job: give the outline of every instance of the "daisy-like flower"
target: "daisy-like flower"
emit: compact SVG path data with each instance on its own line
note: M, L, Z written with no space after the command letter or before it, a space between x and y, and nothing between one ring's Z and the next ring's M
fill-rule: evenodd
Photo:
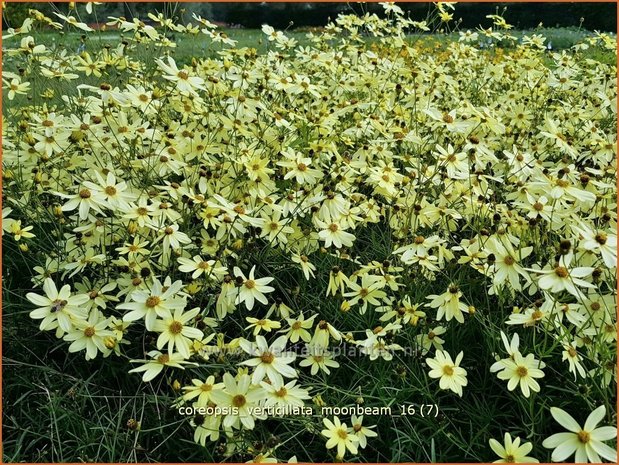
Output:
M292 254L291 259L293 262L299 264L304 275L306 280L310 281L310 276L315 277L314 271L315 273L316 267L311 263L306 255Z
M311 398L307 390L301 388L296 385L297 381L293 380L285 384L281 380L277 380L274 382L266 382L262 381L260 384L265 390L267 398L264 405L265 407L276 406L286 407L287 406L295 406L300 407L304 405L304 400L307 400Z
M314 320L317 315L314 315L307 319L305 319L303 312L296 319L290 318L286 318L289 328L279 332L284 332L290 341L290 342L295 343L300 339L306 342L310 342L311 338L311 334L306 330L312 328Z
M582 296L582 291L579 291L578 287L593 288L596 286L581 278L589 277L595 269L592 267L576 267L570 268L570 263L574 254L561 255L559 262L553 268L552 266L542 270L529 269L529 271L542 274L538 281L539 288L554 293L558 293L564 290L577 297Z
M317 226L322 229L317 233L320 239L325 242L325 247L329 247L333 244L336 248L351 247L355 239L354 235L345 231L347 229L347 225L333 221L329 222L330 221L324 222L316 219Z
M246 317L246 321L251 324L244 329L249 329L253 328L253 335L256 336L260 333L260 331L270 332L274 329L278 329L281 328L281 322L274 320L267 319L269 318L260 319L252 317Z
M10 81L3 79L4 87L8 89L8 96L7 94L9 100L13 100L16 95L26 95L30 89L30 82L23 82L17 77L10 80Z
M164 73L163 78L176 83L177 90L180 92L186 92L192 95L197 95L196 89L204 90L204 80L197 76L191 76L189 71L185 70L179 70L173 58L168 56L167 65L161 58L154 61Z
M136 199L135 195L131 193L125 181L117 182L115 175L110 171L104 179L98 171L94 172L99 183L95 183L90 181L84 181L83 185L92 192L97 198L100 197L106 202L108 207L112 209L118 208L122 210L128 210L130 207L129 201L130 202Z
M581 245L584 250L600 253L606 266L612 268L617 266L617 235L608 233L603 231L596 231L583 224L580 228L574 228L583 238Z
M204 381L197 379L192 379L192 385L181 387L184 392L182 396L182 401L194 401L194 405L200 407L206 407L212 400L212 396L213 392L223 389L224 383L215 383L215 378L212 374Z
M244 374L240 374L235 378L229 373L225 373L223 376L224 389L213 392L212 396L214 401L219 407L226 408L230 413L225 415L223 421L224 428L235 428L239 429L241 424L248 429L253 429L255 425L255 419L265 419L267 415L256 415L253 409L266 398L265 390L259 386L252 386L250 375Z
M519 352L515 352L512 359L505 359L497 363L502 365L503 369L496 375L500 379L508 381L508 390L512 391L519 385L522 392L525 397L529 397L531 391L540 392L540 387L536 379L544 377L544 373L541 369L543 366L541 361L535 359L534 354L528 354L525 358Z
M554 449L551 458L553 462L562 462L575 453L575 463L598 463L602 461L600 457L617 464L617 451L603 442L617 438L617 428L610 426L597 427L606 414L606 408L602 405L594 410L588 417L583 427L570 415L562 409L555 407L551 407L550 412L554 419L569 432L557 433L544 440L542 444L545 448Z
M445 293L438 295L430 295L426 297L432 300L427 306L437 309L436 319L439 321L444 317L449 322L453 317L460 323L464 323L464 319L463 312L469 312L469 306L460 300L462 294L457 285L451 284Z
M160 281L155 278L150 290L135 290L130 295L132 302L123 303L117 306L118 309L126 309L131 311L123 316L123 320L131 322L144 318L146 329L150 331L154 330L155 322L158 316L164 318L173 311L178 309L183 310L186 305L186 300L177 295L178 291L182 288L183 284L180 280L176 281L170 286L165 289Z
M433 347L437 350L442 350L444 341L440 336L446 333L446 329L440 325L429 330L427 333L418 335L416 338L417 343L422 349L422 355L425 355Z
M321 430L321 434L327 438L326 448L328 449L337 448L337 459L342 460L347 450L353 454L357 454L359 439L354 433L345 423L341 423L338 417L334 416L333 422L326 418L322 419L326 429Z
M257 335L255 344L243 339L240 342L240 346L245 352L254 357L244 361L240 364L254 367L254 371L252 377L252 383L257 384L267 376L271 382L279 381L283 381L282 375L288 378L297 378L297 371L289 365L296 359L296 355L292 352L285 352L285 348L287 341L287 336L280 336L269 346L266 340L263 336Z
M439 387L442 389L448 389L456 393L460 396L463 394L462 387L468 384L466 370L459 365L463 357L463 352L460 352L456 358L455 363L451 358L450 354L442 350L437 350L434 358L427 358L426 362L431 369L428 375L432 378L439 378Z
M75 328L63 337L65 341L73 341L67 350L70 352L77 352L86 349L86 360L95 359L99 351L104 355L108 354L110 350L106 345L106 338L110 337L115 339L115 333L108 329L109 325L109 319L107 319L96 309L91 311L88 320L76 320L74 323Z
M360 300L363 302L360 311L363 315L367 309L368 304L375 306L380 305L383 298L386 297L386 293L381 290L384 286L384 281L381 276L366 274L361 279L361 284L351 281L347 284L352 290L344 294L345 297L351 297L349 303L351 306L357 304Z
M539 463L539 461L532 457L526 455L531 452L533 447L532 443L528 442L520 444L521 440L520 437L516 437L513 441L510 433L505 433L504 438L504 445L502 445L496 440L492 438L489 441L490 448L501 458L493 463Z
M363 426L363 415L357 417L356 415L352 415L351 420L351 426L354 434L358 437L359 441L359 447L363 449L367 446L367 438L372 437L376 437L379 435L371 429L376 427L375 425L369 427Z
M310 372L313 377L319 372L319 370L324 372L329 375L331 372L328 367L337 368L341 365L337 361L333 360L331 355L327 350L322 349L315 351L318 353L309 354L307 357L300 361L299 365L302 367L311 367Z
M227 273L227 267L219 266L219 263L214 260L204 260L198 254L191 260L184 257L179 257L178 261L180 264L179 271L186 273L192 273L191 278L196 279L203 274L207 277L224 277Z
M248 310L252 310L256 300L263 304L267 304L268 301L264 294L272 292L276 289L267 285L275 279L271 277L268 277L256 279L254 275L255 269L255 264L249 272L249 277L246 277L241 270L237 267L234 268L234 274L242 283L239 288L232 289L232 293L236 293L235 306L244 302Z
M142 378L144 382L150 382L161 373L166 366L177 368L184 369L183 365L192 365L197 366L197 364L192 362L186 361L180 353L164 354L156 350L154 350L147 353L151 360L131 360L130 363L142 363L142 365L130 370L129 373L145 372L144 373Z
M83 186L75 195L69 195L61 193L55 194L68 200L61 208L62 211L70 211L78 209L79 217L82 220L86 220L91 209L98 213L103 214L101 208L105 206L105 197L100 193L102 192L93 191Z
M85 320L87 316L82 306L89 300L89 296L85 294L71 295L71 289L70 285L66 284L58 291L54 282L51 278L46 278L43 283L44 296L33 293L26 294L26 298L31 302L39 307L30 312L29 316L34 319L41 319L40 330L50 330L59 328L64 332L69 332L73 327L74 322L80 320Z
M154 324L153 330L157 332L161 333L157 340L157 348L161 350L167 343L168 346L168 353L172 354L175 348L186 359L190 357L190 348L193 340L203 338L203 332L195 327L188 326L188 322L195 318L201 310L197 307L185 313L182 308L176 308L173 315L169 310L162 310L161 320L156 320Z

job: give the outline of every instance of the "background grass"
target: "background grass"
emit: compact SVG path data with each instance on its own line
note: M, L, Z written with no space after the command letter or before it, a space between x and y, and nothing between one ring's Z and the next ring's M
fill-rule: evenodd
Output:
M171 386L175 379L186 385L198 373L168 372L152 384L142 383L139 374L128 374L127 357L86 362L82 353L68 354L66 343L38 330L37 323L29 318L30 305L23 296L31 289L29 263L33 260L17 248L11 238L3 240L3 462L218 462L224 460L222 444L208 443L206 448L193 443L190 421L169 407L176 396ZM569 400L587 413L608 392L585 382L564 384L564 365L547 367L540 399L525 399L517 393L508 395L505 384L490 373L488 357L476 359L476 354L503 353L501 341L482 337L488 329L502 325L505 312L484 311L515 305L503 296L491 298L469 287L461 290L480 310L467 324L457 328L444 346L452 355L457 347L466 347L464 363L472 382L461 399L448 392L437 392L436 382L429 381L423 358L418 355L396 356L392 362L371 361L367 358L338 358L341 366L330 378L321 373L314 378L304 374L300 383L315 385L312 395L320 395L333 406L379 406L392 405L396 414L402 404L438 404L439 417L403 416L369 417L369 423L378 425L379 438L370 438L368 448L350 460L377 462L491 461L495 458L488 446L488 437L501 438L505 430L535 443L534 456L543 461L551 459L540 443L555 426L539 406L577 391L581 398ZM270 419L246 435L245 451L231 456L228 461L244 461L252 458L247 449L257 453L277 443L277 457L284 461L295 454L300 460L331 461L334 455L324 449L324 440L313 431L321 428L321 417ZM344 318L339 313L339 300L322 298L326 283L309 284L276 256L265 254L258 274L301 287L294 308L308 312L320 307L320 313L334 315L333 323L368 328L378 325L378 315L371 312L362 315L352 312ZM372 260L393 249L380 223L359 232L359 250L372 250ZM214 56L218 49L201 40L179 36L173 54L180 64L195 56ZM62 34L42 31L34 38L50 47L77 49L81 39L78 33ZM548 37L555 49L568 48L583 37L585 32L563 29L535 30ZM264 53L267 46L260 31L236 29L225 31L238 41L238 47L253 47ZM103 32L89 35L86 51L118 43L118 32ZM420 302L428 293L422 279L412 277L409 283L412 301ZM204 375L234 368L234 359L213 362ZM71 90L75 84L48 82L58 96ZM158 48L145 47L140 56L143 62L160 54ZM426 36L423 40L444 44L455 36ZM34 103L25 97L18 97L3 109ZM612 64L617 58L610 53L590 56ZM122 85L126 75L105 76L113 85ZM325 256L323 263L316 263L320 271L330 269L332 258ZM405 332L410 339L399 344L414 347L414 332ZM474 283L480 278L470 269L471 276L459 281ZM289 34L304 44L305 34L293 31ZM129 348L128 353L140 358L139 345ZM137 431L128 426L129 420L137 420L141 426ZM18 39L9 39L3 45L10 48ZM614 406L615 393L605 401ZM103 78L91 78L91 82L101 82ZM15 71L8 62L6 70Z

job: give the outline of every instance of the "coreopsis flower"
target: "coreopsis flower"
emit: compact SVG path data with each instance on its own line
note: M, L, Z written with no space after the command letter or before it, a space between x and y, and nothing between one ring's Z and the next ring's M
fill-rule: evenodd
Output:
M418 335L416 338L417 344L421 347L422 351L422 355L426 355L433 346L437 350L442 350L445 341L440 336L446 333L446 329L442 326L438 326L431 329L426 333Z
M19 241L23 238L28 240L36 236L30 232L33 228L33 226L28 226L22 227L21 220L14 220L9 223L8 230L10 234L12 234L15 241Z
M269 346L266 340L263 336L257 335L255 343L242 339L239 346L248 354L254 357L240 363L255 368L252 377L252 383L257 384L267 376L271 382L279 381L283 381L283 375L287 378L297 378L297 371L289 365L296 359L296 354L285 351L287 340L287 336L280 336Z
M583 358L578 352L577 348L578 344L577 341L564 341L562 345L564 349L562 353L562 361L568 361L569 366L569 370L574 376L575 381L578 375L584 378L586 377L586 370L582 364Z
M366 274L361 277L361 284L351 281L348 282L348 286L351 290L350 292L344 293L344 297L350 297L349 303L351 306L355 305L360 301L362 301L360 312L363 315L367 309L368 304L375 306L380 305L383 298L386 297L386 293L381 290L385 284L383 279L379 276Z
M78 319L74 321L74 328L64 336L64 340L72 342L69 347L69 352L77 352L86 349L85 359L90 360L95 358L100 351L104 355L110 352L110 348L105 344L108 337L115 339L115 334L108 329L109 324L109 320L104 317L99 310L93 309L90 314L87 320Z
M250 376L246 374L241 374L234 378L231 374L226 372L223 376L224 389L213 392L212 396L215 403L220 407L227 408L229 412L223 418L223 426L226 428L240 428L241 424L248 429L253 429L255 425L255 419L265 419L267 416L262 414L258 415L252 409L265 399L266 394L263 388L259 386L252 385Z
M315 349L299 362L300 367L310 367L310 372L312 376L316 375L320 370L327 374L331 373L328 367L334 368L338 368L341 366L337 361L333 360L331 353L325 349ZM312 348L311 343L309 348Z
M357 454L359 439L354 433L352 429L348 427L345 423L341 423L338 417L336 415L331 422L327 417L322 420L326 428L321 431L321 434L327 438L326 448L328 449L337 448L337 457L342 460L347 450L353 454Z
M126 182L122 181L118 182L115 175L110 171L104 179L98 171L94 171L98 182L84 181L83 185L92 192L95 197L102 198L108 208L125 210L129 209L129 203L136 199L136 195L132 194L127 186Z
M310 345L320 348L324 348L328 347L330 339L332 339L335 341L340 341L342 337L341 333L331 324L325 320L322 320L316 325L314 334L310 342Z
M290 328L279 331L284 333L291 343L296 343L300 339L306 342L310 342L311 338L311 334L307 330L312 328L316 314L306 319L303 313L300 313L297 318L285 318Z
M318 234L321 240L325 242L325 247L329 247L333 244L336 248L351 247L355 239L353 234L346 232L347 226L334 221L328 222L324 222L320 220L315 220L320 230Z
M208 439L213 442L217 441L220 436L220 430L222 422L222 416L216 415L200 415L198 414L193 417L190 423L195 429L194 434L194 441L204 447L206 446L206 440Z
M542 274L538 281L538 285L541 289L546 290L552 293L557 293L564 290L577 297L583 293L577 288L594 288L594 285L583 279L591 275L594 270L594 267L570 267L573 254L561 255L559 262L554 266L549 266L541 270L530 269L529 271Z
M271 320L267 318L260 319L252 317L246 317L246 321L251 324L244 329L253 329L253 335L256 336L262 331L269 332L281 328L281 324L279 321Z
M58 290L54 281L50 278L46 278L43 283L43 290L46 296L42 296L31 292L26 294L26 298L38 308L30 312L30 317L34 319L41 319L40 330L50 330L58 328L63 332L67 332L71 331L76 321L85 320L87 315L83 306L89 299L88 294L83 294L71 295L71 286L67 283Z
M181 399L186 402L193 401L194 405L200 407L206 407L212 400L212 396L213 392L223 389L224 383L215 383L215 377L211 375L204 381L197 379L191 379L192 385L181 387L184 392Z
M430 295L426 297L433 301L426 305L430 307L437 308L437 313L436 318L439 322L443 317L449 322L453 317L460 323L464 323L463 311L469 313L469 306L460 300L462 293L455 284L451 284L445 293L438 295Z
M518 352L514 352L513 357L497 362L503 369L497 373L497 378L508 381L508 390L512 391L519 385L524 396L529 397L531 391L540 392L540 385L535 379L545 377L542 368L543 366L541 361L535 359L534 354L528 354L525 358Z
M333 267L329 274L329 281L326 296L330 295L334 296L338 291L343 294L346 287L349 283L349 279L342 271L339 267Z
M196 363L185 361L183 356L180 353L164 354L154 349L146 354L152 359L148 360L130 360L131 363L142 363L142 365L130 370L129 373L135 373L144 372L142 378L144 382L150 382L160 374L166 366L183 369L184 371L184 365L192 365L197 366Z
M30 82L22 82L17 76L9 81L4 79L2 79L5 88L9 89L7 96L9 100L13 100L16 95L26 95L30 89Z
M157 317L165 317L172 312L178 310L183 310L186 305L186 300L177 294L183 286L182 280L175 281L171 286L165 288L158 279L154 279L150 290L135 290L130 295L131 302L120 303L116 308L129 310L131 311L123 316L123 320L131 322L144 318L146 329L150 331L154 330L155 324Z
M310 281L310 276L315 277L316 266L311 263L306 255L292 254L291 259L293 262L299 264L304 275L306 280Z
M521 439L517 436L513 441L510 434L506 432L504 436L504 444L502 445L496 440L492 438L489 441L490 448L501 458L493 463L539 463L539 461L533 457L527 456L533 448L532 443L528 442L521 444Z
M197 95L196 90L204 90L204 80L200 77L191 75L189 71L185 69L179 70L173 58L168 55L166 64L161 58L154 61L164 73L163 78L176 83L176 87L179 92L186 92L192 95Z
M377 437L378 435L372 428L376 428L375 424L374 426L367 427L363 425L363 415L357 416L352 414L351 419L351 427L354 434L358 437L359 441L359 447L363 449L367 446L367 438L373 437Z
M158 314L162 319L156 320L153 327L153 331L160 333L157 342L157 349L161 350L167 343L169 355L173 353L175 348L185 358L190 358L190 348L193 340L203 338L203 332L196 328L190 326L187 324L199 314L201 308L197 307L193 309L185 312L182 308L176 308L173 314L168 309L164 309Z
M439 378L439 387L442 389L448 389L456 393L460 396L463 394L462 387L468 385L467 375L467 371L459 365L463 357L463 351L460 352L454 362L448 352L441 350L437 350L435 354L435 358L427 358L425 361L431 369L428 375L432 378Z
M179 256L178 261L180 264L179 271L186 273L192 273L192 279L196 279L203 274L208 278L221 278L227 274L227 268L221 265L214 260L205 260L199 255L195 255L192 260Z
M78 21L74 16L66 16L56 12L52 12L67 23L81 30L86 32L90 32L94 30L86 24Z
M612 463L617 463L617 451L604 443L604 441L615 439L617 435L617 428L610 426L597 427L606 414L606 408L602 405L591 412L583 427L568 413L557 407L551 407L550 412L554 419L570 432L557 433L545 439L542 444L546 448L554 449L551 457L553 462L562 462L575 453L576 463L600 463L602 457Z
M105 206L105 198L101 192L94 192L85 187L81 187L75 195L69 195L61 193L57 193L59 196L69 200L61 207L62 211L71 211L77 209L81 220L86 220L88 217L91 209L98 213L103 214L103 212L101 208Z
M586 224L579 227L573 228L581 235L583 239L580 245L584 250L592 251L601 255L605 265L610 268L617 267L617 235L608 233L603 231L596 231L590 228Z
M297 380L293 380L283 385L283 380L277 380L274 382L266 382L262 381L260 384L266 392L266 399L264 407L277 406L283 407L292 406L300 407L304 405L304 400L307 400L311 398L308 391L297 386Z
M182 244L189 244L192 242L188 235L181 231L178 223L157 228L158 238L152 243L158 243L161 239L163 247L163 252L164 256L169 256L171 250L176 250L180 248Z
M236 294L235 305L245 303L248 310L252 310L256 300L263 304L267 304L268 301L264 294L272 292L276 289L267 285L274 280L274 278L268 277L256 279L254 275L255 269L255 264L249 272L249 277L246 277L242 271L237 267L234 268L234 275L241 280L241 286L231 291L232 294Z

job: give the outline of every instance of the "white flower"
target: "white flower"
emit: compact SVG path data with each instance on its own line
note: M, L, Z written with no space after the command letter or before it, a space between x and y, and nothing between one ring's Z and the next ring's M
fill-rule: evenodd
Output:
M526 455L531 451L533 447L532 443L528 442L520 445L520 437L516 437L513 442L510 433L505 433L504 438L504 445L501 445L496 439L490 439L489 444L492 449L501 459L495 461L494 463L537 463L540 462L536 459Z
M263 336L257 335L255 344L243 339L240 342L240 346L245 352L255 357L240 363L241 364L254 367L254 372L252 376L252 383L257 384L264 379L265 375L273 382L279 381L283 381L282 375L288 378L297 378L297 371L289 365L296 359L296 355L291 352L284 352L287 341L287 336L281 336L276 339L270 347Z
M461 351L456 358L455 363L451 358L450 354L445 351L437 350L434 359L430 358L426 358L426 363L430 366L431 370L428 375L432 378L440 378L439 385L441 389L448 389L462 396L462 387L468 384L466 377L467 373L465 369L460 367L459 365L463 357L463 352Z
M274 280L274 278L268 277L256 279L254 276L255 264L249 272L249 278L246 277L241 270L237 267L234 268L234 274L237 278L241 278L243 282L240 287L231 290L231 293L237 293L235 305L237 305L244 302L248 310L252 310L256 300L266 305L268 301L264 294L272 292L276 289L267 285Z
M580 463L597 463L601 462L601 457L613 463L617 462L617 451L602 442L617 438L617 428L612 426L596 427L606 414L606 408L602 405L590 413L582 429L575 419L562 409L555 407L550 408L551 414L556 421L570 432L557 433L549 437L542 443L543 447L554 449L551 459L555 462L562 462L575 453L575 462Z

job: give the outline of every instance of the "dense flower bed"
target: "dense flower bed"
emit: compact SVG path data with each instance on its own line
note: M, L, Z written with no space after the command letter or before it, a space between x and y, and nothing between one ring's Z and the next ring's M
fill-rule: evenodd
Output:
M586 48L615 45L603 34L568 51L548 53L540 35L510 41L509 25L497 15L492 28L460 33L460 40L433 48L407 34L432 29L432 21L411 21L395 5L385 5L386 17L343 15L304 46L266 25L263 30L268 52L234 47L234 42L201 17L184 27L152 14L159 27L113 18L110 23L132 37L114 47L62 52L37 42L29 29L43 23L90 32L85 23L59 13L60 24L35 12L14 35L22 37L20 45L5 51L3 241L14 241L32 264L32 291L25 294L35 323L66 342L66 349L102 365L124 359L128 372L149 384L165 376L180 392L173 408L192 407L196 443L222 442L228 457L249 453L257 460L282 459L278 446L297 433L323 439L332 459L349 459L390 433L378 417L321 415L321 406L393 405L389 389L349 388L346 379L360 363L378 364L401 374L397 382L425 393L428 404L457 405L463 416L492 394L521 409L496 438L484 436L488 448L480 457L510 461L616 460L616 451L604 442L614 438L617 430L597 424L615 422L616 344L616 68L586 58ZM182 65L166 52L172 34L208 35L222 50ZM253 434L272 421L293 423L278 443L252 448ZM316 416L272 418L274 410L313 406ZM162 46L160 57L150 63L134 52L146 43ZM511 48L479 49L479 36L513 44ZM453 14L450 4L439 4L436 21L448 22ZM44 81L67 82L63 95L51 95ZM526 410L554 416L537 429ZM583 406L592 412L584 427ZM114 72L128 77L114 83ZM299 460L325 457L319 452Z

